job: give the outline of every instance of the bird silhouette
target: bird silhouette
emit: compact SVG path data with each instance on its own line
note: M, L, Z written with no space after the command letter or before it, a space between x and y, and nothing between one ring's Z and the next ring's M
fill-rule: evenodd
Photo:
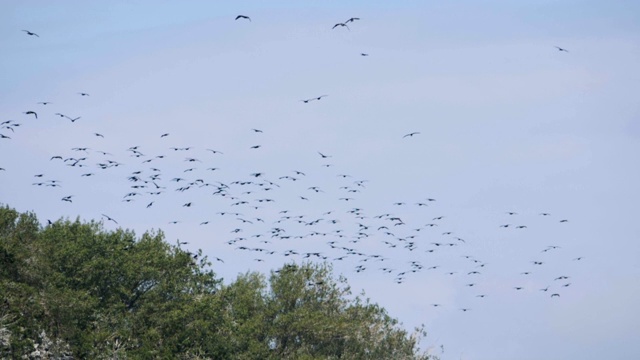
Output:
M241 15L237 15L235 18L235 20L244 19L251 21L251 18L249 16Z
M24 114L29 115L34 115L37 120L38 116L36 112L32 111L27 111L25 112L24 113Z
M39 36L39 35L33 32L26 30L22 30L22 31L27 33L27 35L32 36L40 37Z
M332 29L336 29L335 28L340 26L341 27L345 27L349 30L351 29L345 24L347 23L336 23L332 28Z
M118 223L116 220L109 216L105 214L100 214L108 220L106 221L111 221L115 223L115 224L119 224Z
M420 132L411 132L413 133L409 133L403 136L403 138L410 137L412 137L416 135L420 134Z
M558 51L562 52L566 52L568 53L569 51L565 49L558 46L553 46L558 49Z

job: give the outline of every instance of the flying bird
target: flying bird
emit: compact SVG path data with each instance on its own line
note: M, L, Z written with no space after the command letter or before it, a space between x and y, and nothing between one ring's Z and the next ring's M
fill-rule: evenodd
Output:
M554 47L558 49L558 51L563 52L567 52L568 54L568 50L565 49L558 46L556 46Z
M27 111L25 112L24 113L24 114L29 115L34 115L37 120L38 116L36 112L32 111Z
M89 96L89 94L84 92L79 92L78 94L82 96Z
M32 36L40 37L39 36L39 35L30 31L26 30L22 30L22 31L27 33L27 35Z
M336 24L331 28L334 29L339 26L344 27L345 27L349 30L351 29L345 24L347 23L338 23Z
M414 137L412 136L417 135L421 133L419 132L414 132L407 134L403 136L403 138L410 137Z
M119 223L116 220L105 214L100 214L108 220L106 221L112 221L117 224Z
M241 15L237 15L235 19L236 20L242 19L246 19L250 21L251 21L251 18L249 16Z

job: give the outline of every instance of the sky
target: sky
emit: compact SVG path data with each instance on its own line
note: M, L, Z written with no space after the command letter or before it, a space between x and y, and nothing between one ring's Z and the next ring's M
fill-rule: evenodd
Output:
M215 272L229 282L247 270L267 273L289 261L327 261L358 292L383 306L408 329L424 324L428 334L420 346L443 359L627 359L640 357L640 223L640 107L637 100L640 86L640 3L629 1L453 1L268 1L112 1L1 1L0 6L0 124L0 156L0 202L22 211L34 211L42 222L63 218L104 221L105 229L162 230L168 241L209 256ZM359 18L342 27L331 27L353 17ZM239 13L252 18L233 20Z

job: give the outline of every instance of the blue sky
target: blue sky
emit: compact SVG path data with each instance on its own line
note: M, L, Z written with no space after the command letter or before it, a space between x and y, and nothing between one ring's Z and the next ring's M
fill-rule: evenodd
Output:
M7 1L0 4L0 69L0 122L12 120L22 125L0 131L11 139L0 139L0 201L23 211L35 211L41 219L72 218L99 219L104 212L138 233L162 228L168 241L189 241L188 247L225 260L213 266L227 281L248 270L268 271L300 256L285 256L287 250L322 253L357 291L361 290L409 327L424 323L429 334L422 346L445 359L565 359L634 358L640 356L634 342L640 335L640 231L637 204L640 199L640 110L638 106L640 5L632 1L342 2L154 2ZM194 187L182 192L174 189L198 178L210 184L268 180L278 185L231 185L228 192L246 205L213 194L215 186ZM160 168L161 195L148 194L153 188L132 189L128 178L136 170L144 180L155 174L151 167ZM80 169L49 158L55 155L87 158ZM323 219L314 226L280 218L284 209L308 222ZM62 181L60 189L31 184L50 179ZM349 24L350 30L330 27L353 16L362 18ZM388 213L403 219L404 226L374 216ZM276 225L293 238L268 238ZM103 170L95 165L110 159L123 165ZM275 254L238 250L238 246L270 249ZM330 240L364 255L331 248ZM562 295L555 299L538 289L546 287ZM233 21L237 14L251 15L252 21ZM55 116L56 111L80 120L74 122ZM305 104L301 100L326 94L325 98ZM127 149L135 145L143 155L136 157ZM231 217L215 214L229 211L243 214ZM130 191L142 193L124 203ZM385 261L377 261L367 255L384 255ZM191 147L189 151L173 151L170 147ZM39 34L39 38L26 35L23 28ZM73 194L73 204L59 201ZM23 112L38 111L38 120ZM414 273L413 260L423 267ZM552 279L569 275L567 282ZM560 248L544 252L551 244Z

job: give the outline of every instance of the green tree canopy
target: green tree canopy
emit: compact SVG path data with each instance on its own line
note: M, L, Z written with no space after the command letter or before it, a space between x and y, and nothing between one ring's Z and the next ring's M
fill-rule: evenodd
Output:
M329 264L288 264L272 272L269 277L253 272L240 275L235 281L225 285L213 272L207 258L200 253L194 254L165 242L162 232L148 232L137 238L133 232L124 230L104 231L102 223L61 220L43 227L32 213L20 213L8 207L1 207L0 213L0 358L10 357L17 358L32 352L34 343L43 342L44 334L53 341L49 351L54 355L66 354L79 358L163 359L170 358L199 359L428 359L419 351L418 342L425 334L421 328L410 334L380 307L352 294L344 278L333 278Z

